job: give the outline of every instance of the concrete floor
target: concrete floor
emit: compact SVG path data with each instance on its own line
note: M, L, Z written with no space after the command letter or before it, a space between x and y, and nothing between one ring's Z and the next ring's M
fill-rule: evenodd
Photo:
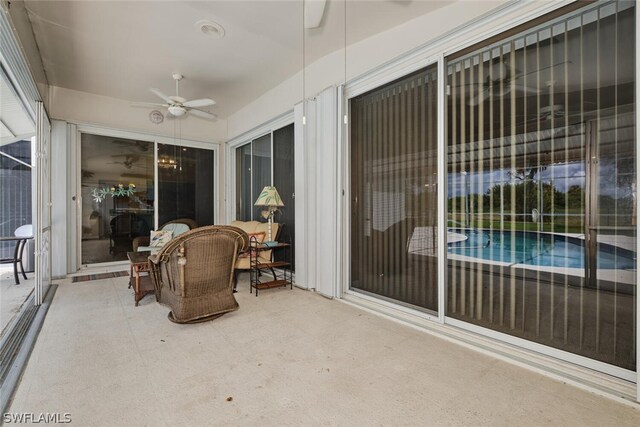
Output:
M262 292L258 298L249 294L246 274L241 276L240 291L237 296L241 309L205 324L175 325L167 320L168 308L159 305L148 295L136 309L126 278L120 278L60 285L21 383L9 412L69 412L74 425L136 426L203 425L547 425L640 426L640 410L609 400L343 304L300 290L276 289Z

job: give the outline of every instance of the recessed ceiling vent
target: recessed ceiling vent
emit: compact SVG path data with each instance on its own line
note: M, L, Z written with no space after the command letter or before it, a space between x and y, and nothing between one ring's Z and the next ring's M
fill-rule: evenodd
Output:
M201 20L195 23L196 28L198 28L201 33L205 35L210 36L217 38L223 38L225 34L224 28L219 24L213 21L209 20Z

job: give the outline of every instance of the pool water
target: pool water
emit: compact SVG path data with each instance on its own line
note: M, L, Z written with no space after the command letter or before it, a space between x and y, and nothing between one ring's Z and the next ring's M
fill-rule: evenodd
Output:
M578 238L534 232L516 231L453 229L449 231L466 235L466 240L448 244L449 253L487 260L516 264L571 268L584 268L584 241ZM598 243L597 258L597 268L602 269L635 269L635 253L627 250L603 243Z

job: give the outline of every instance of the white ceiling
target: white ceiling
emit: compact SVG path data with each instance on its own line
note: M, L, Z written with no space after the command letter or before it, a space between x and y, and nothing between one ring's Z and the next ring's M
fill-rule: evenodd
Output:
M302 1L247 1L154 2L50 1L25 1L48 79L51 85L133 101L158 101L147 89L154 86L171 95L175 91L171 73L180 72L186 77L181 84L181 95L188 99L206 97L214 98L218 104L208 110L224 118L299 71L302 66ZM352 44L452 2L399 0L357 1L347 2L347 43ZM344 4L343 0L329 0L320 29L306 30L306 64L344 46L345 31ZM223 39L205 36L193 25L201 19L210 19L222 25L227 32Z

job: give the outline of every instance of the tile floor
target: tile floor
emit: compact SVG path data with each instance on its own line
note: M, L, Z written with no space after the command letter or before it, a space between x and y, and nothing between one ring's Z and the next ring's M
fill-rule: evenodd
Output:
M9 412L70 412L74 426L266 425L547 425L640 426L640 411L484 355L347 305L302 290L276 289L262 292L258 298L249 294L248 284L243 274L237 298L241 309L206 324L176 325L167 320L168 308L158 305L150 295L134 308L132 291L127 288L127 277L60 285Z

